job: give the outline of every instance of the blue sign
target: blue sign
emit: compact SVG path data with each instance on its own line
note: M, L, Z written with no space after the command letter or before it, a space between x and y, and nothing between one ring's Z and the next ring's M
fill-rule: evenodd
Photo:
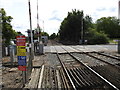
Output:
M26 65L26 56L18 56L18 65Z

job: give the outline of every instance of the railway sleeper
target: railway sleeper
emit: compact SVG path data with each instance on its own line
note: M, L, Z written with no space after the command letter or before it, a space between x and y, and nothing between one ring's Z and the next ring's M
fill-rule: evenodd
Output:
M77 74L80 78L78 79L80 79L86 83L88 87L89 85L90 87L91 83L85 79L84 78L81 74L80 76L80 73L75 69L73 69L73 72Z
M80 71L87 73L85 74L89 77L89 81L90 79L93 84L93 86L98 86L103 84L103 81L99 79L99 78L86 68L84 69L83 69Z
M88 73L84 71L86 70L80 69L78 67L79 74L80 72L85 79L87 76L87 80L91 82L89 83L92 83L92 86L97 85L95 81L92 79L91 80L91 75ZM86 77L85 78L85 76L86 76Z
M94 85L90 78L89 78L87 74L84 73L86 72L81 71L77 68L76 67L76 72L77 72L87 81L90 85ZM88 79L85 79L86 78Z
M112 75L112 72L107 70L105 67L106 66L100 68L100 67L94 68L95 72L96 71L108 80L115 85L120 88L120 76L119 78L120 75L116 75L113 73ZM106 74L106 72L107 72L107 73ZM116 74L117 74L117 73L116 72Z
M79 88L84 86L76 80L76 79L70 71L68 69L68 72L75 86L75 88Z

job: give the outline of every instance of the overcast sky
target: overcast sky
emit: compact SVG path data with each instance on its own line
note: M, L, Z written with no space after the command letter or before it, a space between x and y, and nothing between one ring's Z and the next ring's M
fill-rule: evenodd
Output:
M68 12L72 11L72 9L83 10L84 14L86 15L86 14L91 16L94 22L98 19L102 17L104 17L113 16L118 17L118 0L38 0L39 4L39 23L41 28L45 27L44 28L44 31L50 33L48 34L57 33L60 25L63 20L67 15ZM25 32L28 28L29 30L29 15L28 0L0 0L0 8L4 8L7 14L7 16L12 16L13 18L12 23L11 21L14 30L19 31L20 31L25 34ZM31 5L32 21L32 29L36 28L37 26L37 5L37 0L29 0L31 1ZM43 22L44 20L44 24Z

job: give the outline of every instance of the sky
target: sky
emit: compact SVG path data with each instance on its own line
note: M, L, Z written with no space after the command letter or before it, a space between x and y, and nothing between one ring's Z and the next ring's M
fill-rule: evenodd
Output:
M88 15L92 17L94 23L97 19L101 19L99 18L104 17L113 16L118 17L118 0L38 0L38 6L39 20L39 24L42 29L43 32L43 30L46 32L50 34L55 33L57 33L60 27L61 22L63 21L65 17L67 17L68 12L70 12L73 10L71 9L83 10L84 14L84 16ZM11 23L13 27L14 30L19 31L26 35L27 35L26 30L30 28L29 21L29 13L28 0L0 0L0 8L4 8L7 14L7 16L12 16L13 18L12 22ZM32 25L32 29L38 28L37 27L37 0L30 0L31 4L31 11Z

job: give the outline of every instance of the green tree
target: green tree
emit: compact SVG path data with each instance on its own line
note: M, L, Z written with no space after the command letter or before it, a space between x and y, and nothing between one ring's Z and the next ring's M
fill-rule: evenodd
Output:
M113 17L103 17L99 19L98 18L96 25L97 23L97 31L102 32L103 32L109 36L107 37L114 38L120 38L120 29L119 20L117 18Z
M68 16L63 20L60 26L59 35L60 41L65 42L64 45L65 43L70 44L78 44L80 39L82 39L82 43L84 44L84 41L87 40L88 42L88 44L104 44L108 43L108 39L106 33L100 31L99 33L96 28L97 26L98 25L92 22L92 18L91 17L87 15L84 18L84 15L83 11L81 11L74 9L76 10L72 10L72 12L68 12Z
M48 36L49 38L49 34L46 32L41 32L41 36Z
M105 34L101 32L97 32L97 30L93 28L89 28L89 32L87 33L86 37L88 41L87 44L104 44L108 43L109 39L106 34Z
M3 44L4 42L5 46L8 46L10 44L10 40L16 37L17 33L16 34L15 30L12 29L12 27L11 22L13 18L10 16L6 16L6 13L4 9L2 9L4 8L0 9L0 12L2 15L1 19L2 17L2 34Z
M42 30L39 26L38 28L35 28L34 31L34 37L37 38L39 37L37 36L40 36Z
M54 33L50 35L50 39L54 39L58 36Z
M81 31L82 27L81 29L83 16L83 11L81 11L74 9L76 10L72 10L72 12L68 12L68 16L65 18L61 24L59 32L60 36L60 40L65 41L63 42L69 41L67 42L71 41L70 42L78 43L81 38L80 39L81 35Z

